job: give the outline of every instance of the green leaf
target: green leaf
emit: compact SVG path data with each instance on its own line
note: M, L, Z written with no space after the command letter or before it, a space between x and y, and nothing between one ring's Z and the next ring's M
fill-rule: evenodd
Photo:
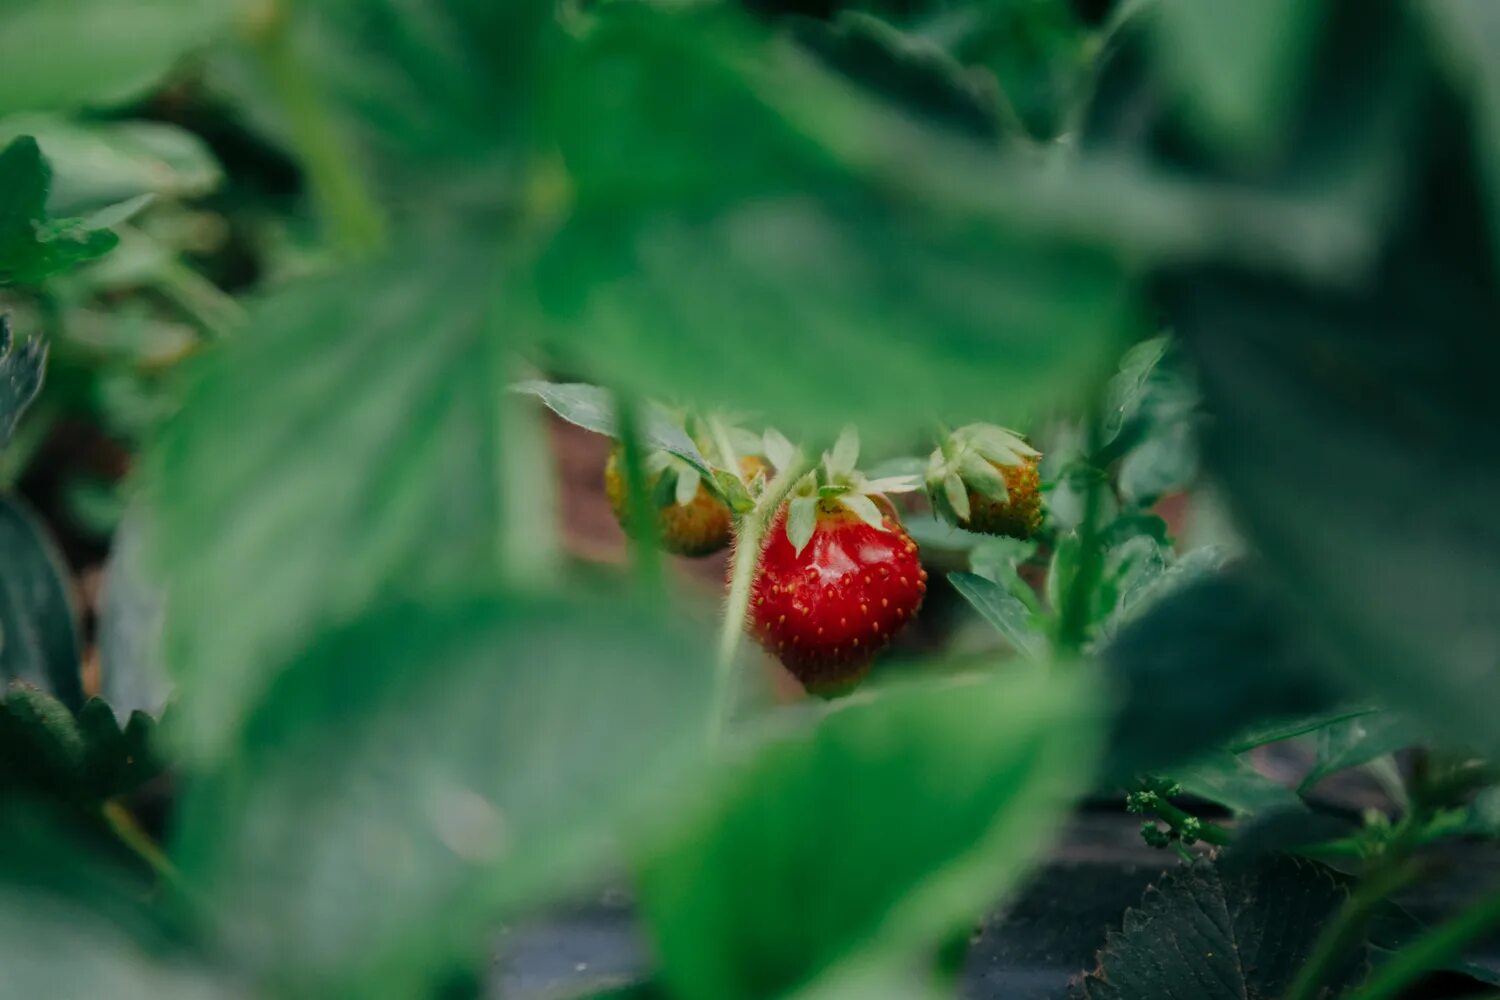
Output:
M235 7L224 0L135 0L127 5L107 0L9 0L0 16L0 65L7 67L0 88L0 115L23 110L76 107L87 104L118 103L136 96L158 81L182 55L209 42L230 25Z
M499 427L504 383L487 314L495 293L489 255L452 235L441 247L409 242L400 256L286 288L254 305L247 334L202 357L183 390L183 406L143 459L142 495L149 510L146 564L167 590L162 652L179 700L173 735L182 751L208 755L232 739L243 711L266 688L274 669L326 624L351 617L381 595L494 573L501 557Z
M86 220L48 220L46 208L52 175L34 139L21 136L0 151L0 285L10 283L35 284L80 262L100 257L119 242L114 234ZM0 37L5 37L3 23L0 19Z
M613 438L618 436L615 417L615 401L611 393L597 386L577 383L564 384L541 381L525 381L512 386L512 391L534 396L539 399L553 412L570 423ZM678 456L705 475L712 476L712 469L684 430L654 406L648 406L643 414L641 433L645 446Z
M17 497L0 497L0 684L20 680L48 691L70 708L81 707L84 700L80 673L81 653L77 622L70 592L69 571L62 556L35 515Z
M1197 473L1198 466L1197 443L1192 422L1183 420L1150 437L1126 456L1119 469L1118 484L1122 497L1127 503L1140 507L1149 506L1166 494L1182 490L1190 486Z
M1220 744L1230 735L1269 720L1281 720L1348 703L1325 680L1314 647L1280 611L1265 583L1244 566L1185 585L1164 597L1116 634L1101 652L1104 670L1117 688L1118 707L1109 758L1112 774L1124 777L1185 758Z
M1342 720L1320 730L1318 734L1318 755L1315 765L1304 778L1299 790L1305 793L1327 777L1341 770L1358 766L1413 744L1419 738L1410 721L1397 713L1379 712Z
M98 697L89 699L77 716L78 729L83 741L83 770L90 794L97 799L106 799L130 793L163 771L165 764L155 750L156 723L150 716L138 711L131 714L123 731L116 719L116 709Z
M1075 1000L1161 1000L1166 996L1199 1000L1259 1000L1281 996L1306 959L1314 941L1348 897L1347 885L1333 871L1309 862L1282 857L1243 871L1228 871L1204 862L1178 868L1147 890L1139 907L1126 912L1122 929L1111 933L1094 968L1072 994ZM1331 970L1326 984L1330 995L1356 983L1366 968L1361 953L1355 949Z
M1169 770L1171 774L1189 793L1222 805L1237 813L1250 814L1279 810L1300 810L1306 808L1293 790L1261 774L1240 757L1222 750Z
M1176 97L1187 117L1213 140L1238 153L1261 151L1282 133L1287 124L1288 108L1296 105L1323 19L1323 5L1295 0L1256 0L1250 4L1232 0L1161 0L1148 12L1159 62L1174 85Z
M1304 716L1262 724L1253 725L1242 731L1227 743L1225 748L1236 754L1243 753L1260 746L1316 732L1337 723L1372 714L1377 710L1366 707L1342 707L1322 712L1310 713Z
M1028 659L1037 660L1045 656L1047 649L1046 638L1037 628L1030 609L1008 590L991 580L973 573L954 572L948 574L948 580L965 600L1000 632L1011 646Z
M646 860L640 879L641 907L654 935L664 980L681 1000L781 997L817 989L843 970L882 960L913 959L990 904L1044 846L1073 797L1089 787L1095 732L1091 693L1076 675L1031 673L889 690L815 718L810 730L772 739L723 773L721 782L677 837Z
M223 170L202 137L177 126L153 121L84 121L46 114L19 114L0 119L0 145L25 135L34 136L53 173L48 209L59 214L80 214L150 195L173 200L196 198L212 193L223 181Z
M556 352L570 363L653 396L756 409L797 432L829 432L853 420L869 438L918 425L926 414L1013 421L1077 388L1132 309L1123 273L1109 253L980 224L917 224L935 214L933 204L894 195L885 178L851 176L834 148L850 136L830 102L853 99L849 88L786 43L722 7L669 10L613 5L557 69L548 121L576 193L571 211L537 263L537 286ZM795 93L809 121L791 121L777 95ZM947 146L907 148L907 160L944 156Z
M37 338L29 339L20 349L15 349L9 319L4 315L0 315L0 450L8 443L21 416L40 391L46 370L47 350L45 343Z
M623 823L655 800L669 777L703 753L712 673L703 659L703 637L661 623L638 607L477 596L438 603L384 607L319 642L285 672L256 709L221 771L188 791L174 853L185 879L218 901L222 942L266 979L312 995L417 996L430 975L469 956L495 922L597 876Z

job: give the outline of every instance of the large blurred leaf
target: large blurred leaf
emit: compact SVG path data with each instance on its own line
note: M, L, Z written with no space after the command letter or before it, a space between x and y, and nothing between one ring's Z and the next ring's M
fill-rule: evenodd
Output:
M1200 1000L1262 1000L1281 996L1301 966L1319 933L1347 898L1348 889L1331 870L1310 863L1282 857L1252 869L1229 872L1205 862L1180 868L1147 890L1139 907L1126 912L1122 930L1112 933L1099 955L1099 963L1071 994L1076 1000L1160 1000L1167 997ZM1365 966L1358 950L1327 971L1328 995L1357 982Z
M1282 133L1289 106L1294 108L1327 4L1288 0L1159 0L1149 14L1158 60L1171 79L1184 113L1212 138L1240 153L1264 146Z
M598 378L624 382L644 394L760 409L789 427L831 429L852 419L871 432L909 426L931 413L1016 419L1095 369L1131 307L1121 268L1104 252L1023 235L891 195L885 180L852 170L842 148L866 126L814 109L850 97L847 87L790 45L729 19L723 10L668 13L620 4L562 62L549 88L550 124L575 190L573 209L539 261L538 280L558 351ZM975 156L977 147L945 133L947 139L904 149L909 162L941 158L952 141ZM783 94L795 91L803 118L790 120Z
M646 862L641 880L642 909L651 925L667 982L680 1000L766 1000L820 987L824 976L877 959L916 955L993 902L1041 848L1073 797L1089 787L1095 738L1091 693L1077 678L1026 671L1026 675L891 690L828 712L812 729L756 747L753 756L730 767L702 811L686 823L680 837Z
M1120 694L1109 754L1110 773L1120 778L1198 754L1253 724L1323 710L1338 700L1338 688L1326 682L1316 651L1278 607L1267 588L1250 567L1242 566L1181 586L1122 629L1102 651L1104 667Z
M84 703L80 670L81 655L76 616L71 599L68 567L40 523L18 498L0 498L0 682L25 681L52 693L70 708L76 709Z
M48 220L47 205L51 181L50 169L33 138L24 136L11 141L0 153L0 285L11 283L34 284L77 263L101 256L117 244L116 236L97 221L86 219Z
M493 569L498 555L498 407L504 388L484 329L492 292L488 255L455 239L444 248L417 249L367 269L298 285L256 304L248 332L201 362L184 393L184 406L146 459L145 490L151 515L147 562L167 587L164 656L181 698L177 735L199 753L232 738L238 717L264 687L271 671L325 623L353 615L377 595Z
M112 0L8 0L0 9L0 64L7 68L0 82L0 115L21 110L70 108L86 104L117 102L134 96L158 80L183 54L208 42L228 26L235 6L226 0L134 0L128 4Z
M496 917L576 884L597 871L621 816L661 789L662 778L701 755L712 672L700 657L709 644L657 624L639 608L474 597L438 605L388 607L319 643L285 673L257 709L224 773L190 791L176 853L184 874L219 903L224 943L271 979L370 997L422 995L423 976L471 949Z
M430 212L434 199L514 197L510 174L535 100L537 63L550 49L544 33L559 6L550 0L321 0L283 5L259 61L245 52L218 53L209 82L230 94L236 107L258 128L288 146L296 147L300 108L289 106L288 98L276 76L281 63L297 66L311 76L317 99L332 112L320 128L333 128L367 156L380 179L387 206Z
M179 932L163 908L151 905L151 885L109 856L110 850L121 851L120 845L92 839L58 812L35 803L8 797L0 805L0 996L44 1000L76 1000L85 996L125 1000L232 1000L249 995L231 978L216 974L182 951Z
M1434 107L1430 153L1392 244L1368 284L1348 289L1321 288L1219 269L1180 274L1172 284L1173 317L1197 361L1213 420L1205 454L1246 530L1287 588L1291 604L1342 647L1332 664L1382 702L1424 714L1431 736L1499 748L1490 707L1500 695L1500 618L1491 612L1500 583L1500 439L1480 429L1500 426L1500 398L1491 390L1500 350L1493 328L1500 301L1493 245L1487 242L1473 168L1463 152L1455 108Z
M1470 104L1476 140L1474 144L1486 185L1486 202L1491 215L1492 232L1500 235L1500 7L1486 0L1422 0L1415 8L1427 18L1436 39L1441 57L1453 80Z

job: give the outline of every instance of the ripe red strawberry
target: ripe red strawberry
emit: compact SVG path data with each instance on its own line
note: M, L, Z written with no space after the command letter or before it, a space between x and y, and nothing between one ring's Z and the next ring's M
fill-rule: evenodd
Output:
M813 693L830 694L856 683L868 670L872 659L916 613L924 597L927 575L919 563L917 548L897 519L888 501L878 496L882 527L877 529L835 497L813 501L816 513L811 536L799 553L787 533L788 507L784 506L770 528L752 591L750 614L753 634Z
M647 491L658 498L658 534L663 548L677 554L689 556L707 555L724 548L731 539L732 517L729 507L703 483L700 475L684 463L671 461L664 453L657 453L648 464ZM619 448L611 452L605 468L605 490L617 519L625 527L630 504L621 467L621 457ZM740 461L742 472L747 480L766 470L768 465L757 456L744 456ZM687 489L681 488L685 478Z

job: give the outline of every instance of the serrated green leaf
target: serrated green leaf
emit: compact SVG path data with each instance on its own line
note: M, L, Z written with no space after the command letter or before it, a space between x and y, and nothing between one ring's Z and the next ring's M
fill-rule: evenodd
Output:
M38 338L29 339L19 350L14 348L13 336L8 317L0 314L0 450L8 443L21 416L40 391L46 370L47 346Z
M840 504L855 514L862 522L871 527L882 531L886 530L884 522L884 515L869 496L858 493L850 493L839 497Z
M720 772L720 783L678 836L647 856L639 879L642 911L651 926L666 983L681 1000L743 1000L801 995L873 956L912 960L992 903L1045 844L1073 797L1087 788L1095 733L1091 693L1077 676L1038 673L890 690L831 711L804 730L774 738Z
M21 136L0 151L0 283L35 284L77 263L99 257L114 247L118 241L114 234L106 230L91 228L82 220L47 220L47 204L51 175L34 138Z
M1149 506L1167 493L1182 490L1190 486L1197 473L1198 463L1196 434L1192 422L1183 420L1150 437L1128 454L1121 464L1118 477L1118 486L1123 499L1128 503L1141 507Z
M788 540L799 555L809 542L815 530L817 506L820 500L816 497L794 497L788 503L788 511L786 523L786 529Z
M973 573L956 572L948 574L948 580L965 600L991 624L995 627L1013 648L1028 659L1038 661L1045 656L1047 649L1047 638L1038 630L1030 609L1008 590L991 580Z
M76 614L72 602L67 564L35 515L16 497L0 497L0 683L22 681L46 690L70 708L81 707L84 701L81 677L81 650Z
M1176 869L1145 893L1140 906L1126 912L1122 930L1111 933L1097 963L1070 995L1077 1000L1160 1000L1164 997L1191 997L1195 1000L1252 1000L1282 996L1300 969L1321 932L1349 897L1345 880L1324 866L1281 856L1244 870L1231 870L1203 861ZM1330 968L1325 979L1331 994L1358 982L1366 969L1361 949L1353 948Z
M90 104L116 103L136 96L156 82L186 53L211 41L229 28L235 12L233 5L223 0L140 0L126 5L106 0L11 0L0 14L0 64L8 68L0 88L0 115L25 110L77 107Z
M697 496L703 478L696 469L688 467L679 471L675 479L675 488L674 499L677 504L685 506L692 503Z
M167 590L162 649L179 708L172 731L180 751L207 756L233 739L242 713L269 684L274 668L329 623L346 619L385 594L493 574L502 553L500 422L505 397L489 314L496 279L487 254L452 236L440 247L408 241L399 254L355 269L287 287L257 302L247 328L256 331L204 356L185 382L182 408L142 459L141 495L152 513L146 544L147 565Z
M511 387L512 391L534 396L542 401L550 410L569 422L589 430L612 437L617 437L614 396L609 392L597 386L575 383L553 383L534 380L518 383ZM641 435L645 446L650 449L663 451L680 458L705 475L712 476L712 468L683 429L653 406L648 406L642 415Z
M470 957L497 921L594 878L612 857L614 836L703 751L712 675L702 660L708 642L635 606L514 599L496 595L382 608L319 642L285 671L254 712L221 770L194 784L182 806L174 856L186 881L216 900L222 944L264 980L310 995L411 997L451 962Z

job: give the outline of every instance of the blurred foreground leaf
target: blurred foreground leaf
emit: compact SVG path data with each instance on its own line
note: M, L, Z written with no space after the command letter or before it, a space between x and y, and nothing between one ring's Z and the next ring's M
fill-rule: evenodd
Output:
M1251 726L1322 710L1337 702L1338 688L1326 682L1316 653L1284 615L1263 584L1246 565L1183 585L1124 626L1102 652L1104 668L1120 694L1108 760L1109 772L1119 778L1190 757Z
M1147 891L1139 906L1126 912L1122 931L1113 932L1099 955L1099 964L1072 994L1075 1000L1160 1000L1165 997L1190 997L1194 1000L1258 1000L1281 996L1302 964L1313 942L1347 897L1347 889L1330 870L1309 862L1280 858L1248 870L1225 871L1206 861L1177 869ZM1356 983L1365 966L1357 950L1341 965L1329 970L1329 993Z
M1481 197L1472 166L1463 155L1456 109L1441 106L1433 113L1434 140L1397 233L1367 287L1323 288L1222 268L1177 275L1170 289L1174 320L1195 358L1213 418L1204 453L1248 535L1287 590L1287 602L1339 649L1327 663L1376 700L1419 714L1432 738L1500 749L1491 708L1500 695L1500 617L1494 613L1500 578L1500 438L1482 429L1500 426L1500 402L1491 385L1500 350L1491 326L1500 309L1500 270L1484 227Z
M256 710L222 772L188 791L176 852L184 875L217 903L223 943L271 981L365 997L421 996L424 978L469 955L495 921L597 875L623 818L646 805L673 772L701 756L712 671L700 656L709 643L654 622L642 608L477 597L431 605L386 607L320 642L283 674Z
M732 766L679 836L646 861L640 883L642 909L651 926L667 983L681 1000L763 1000L831 987L846 970L916 956L997 899L1041 849L1075 796L1089 788L1096 737L1092 694L1079 678L1031 672L1018 676L891 689L828 711L809 731L774 739Z
M891 185L852 167L840 148L865 126L839 134L840 114L853 92L787 42L762 34L718 9L666 12L621 4L606 11L553 77L548 121L573 187L572 208L538 264L538 283L558 352L590 374L627 384L644 395L758 410L793 431L831 431L852 419L871 434L913 426L930 413L1014 420L1074 389L1097 368L1132 308L1124 272L1109 254L1081 245L1051 241L891 196ZM976 157L993 151L945 133L931 148L906 148L908 161L941 160L952 142ZM794 121L765 87L774 78L776 95L796 91L804 118Z
M202 360L185 392L183 408L145 459L144 493L152 514L146 543L147 567L166 585L165 661L181 698L175 733L196 753L208 752L232 739L239 717L268 684L269 672L330 621L349 618L381 593L417 591L426 584L493 571L498 555L498 413L504 387L484 327L490 301L488 257L459 240L425 255L419 251L351 273L296 285L257 304L247 334Z
M7 67L0 85L0 115L22 110L69 109L88 104L115 103L135 96L157 81L185 53L208 42L229 25L235 6L226 0L134 0L129 4L110 0L8 0L0 9L0 65Z
M81 653L77 622L70 594L69 569L39 521L16 497L0 498L0 683L21 680L51 693L71 709L82 707L83 693L80 671Z

